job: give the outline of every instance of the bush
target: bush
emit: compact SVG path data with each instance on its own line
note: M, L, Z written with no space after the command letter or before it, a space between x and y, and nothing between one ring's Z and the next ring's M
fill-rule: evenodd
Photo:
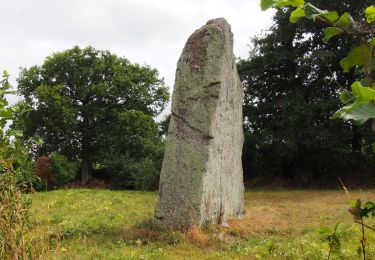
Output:
M160 176L160 172L156 165L155 166L155 162L148 158L146 158L137 163L138 165L137 171L134 172L134 185L135 189L146 190L156 190L158 187L159 180Z
M35 171L35 168L34 163L29 157L23 156L25 157L21 157L17 158L13 164L18 185L20 186L22 191L26 192L30 192L32 190L36 190L38 191L43 189L43 184L40 179L37 175Z
M55 178L55 183L57 187L62 187L69 183L70 181L74 180L78 169L78 164L75 162L70 161L66 156L58 154L59 153L52 153L51 156L51 166L53 174Z
M45 187L45 189L48 189L49 187L53 187L55 183L55 178L53 174L51 163L51 158L46 156L40 156L42 157L38 157L35 163L35 170L36 174L41 180L41 181Z
M23 147L18 143L13 143L13 147L3 147L1 150L0 157L4 160L6 160L10 162L12 166L12 171L16 179L17 184L22 191L23 192L29 192L33 189L40 190L43 186L40 179L36 174L34 167L35 163L34 162L29 155L27 149Z
M139 159L141 160L136 161L132 159L124 157L120 157L110 162L107 170L111 178L111 184L112 188L119 189L126 189L149 190L153 190L157 189L159 180L160 169L155 161L149 158Z
M71 181L74 180L78 167L77 163L69 161L66 156L56 153L52 153L50 157L43 156L38 158L35 164L35 171L37 175L42 181L46 189L57 188L63 187Z

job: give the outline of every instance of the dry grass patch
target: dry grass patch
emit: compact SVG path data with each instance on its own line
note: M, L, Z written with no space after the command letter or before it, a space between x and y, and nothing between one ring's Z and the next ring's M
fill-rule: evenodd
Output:
M207 247L212 245L215 240L213 236L213 234L210 234L198 227L194 227L184 234L184 238L187 240L192 242L197 245L201 247Z
M324 226L332 226L339 221L350 222L351 216L347 210L349 206L347 202L351 199L361 198L363 201L370 200L375 198L375 191L359 191L351 192L349 197L344 191L269 191L245 192L245 201L246 215L243 219L237 220L231 220L228 222L230 226L229 233L243 237L250 235L270 235L278 233L282 235L287 235L291 232L303 229Z

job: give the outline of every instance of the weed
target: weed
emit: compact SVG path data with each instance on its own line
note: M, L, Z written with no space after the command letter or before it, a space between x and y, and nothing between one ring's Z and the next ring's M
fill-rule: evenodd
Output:
M3 173L0 177L0 251L0 258L13 259L26 258L27 244L24 234L26 229L31 225L29 213L29 209L31 205L31 201L29 195L23 195L17 185L15 175L10 171L6 173Z
M182 236L181 238L181 233L177 232L174 232L173 231L165 233L160 236L160 240L168 244L169 245L175 245L179 243L180 243Z
M38 236L34 236L29 232L36 227L36 223L30 214L31 202L31 198L29 194L23 194L19 186L18 187L16 176L10 171L0 176L0 259L38 259L59 245L60 236L57 235L53 236L46 235L42 233Z

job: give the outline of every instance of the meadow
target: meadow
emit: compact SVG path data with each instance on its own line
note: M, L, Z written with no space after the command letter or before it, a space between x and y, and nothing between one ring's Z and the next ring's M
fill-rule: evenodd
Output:
M116 191L93 189L69 189L49 192L38 192L33 194L33 204L31 212L36 221L35 227L30 234L35 238L48 237L50 250L41 257L60 259L327 259L330 253L330 259L361 259L360 251L361 227L354 222L348 210L348 200L360 198L364 201L374 198L375 191L354 191L347 195L344 191L247 191L245 195L246 215L243 219L229 221L230 227L208 226L192 229L185 233L169 231L159 231L152 228L152 220L157 193L134 191ZM367 230L366 254L368 259L375 259L375 232ZM333 239L333 228L339 221L340 223Z

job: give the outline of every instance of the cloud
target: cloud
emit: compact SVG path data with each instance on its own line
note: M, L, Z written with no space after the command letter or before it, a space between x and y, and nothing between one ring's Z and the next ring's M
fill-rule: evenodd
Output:
M188 37L192 32L203 25L207 20L218 17L225 17L232 26L235 42L234 51L236 56L246 57L249 50L250 37L269 27L272 23L272 12L261 12L258 0L160 0L156 1L150 0L59 0L3 0L0 12L0 23L2 27L0 42L0 70L6 69L12 74L12 83L17 76L19 67L26 67L42 63L45 57L55 52L70 48L74 45L86 46L90 45L96 48L109 50L121 56L127 57L130 61L149 65L157 68L169 87L173 87L174 75L177 60Z

